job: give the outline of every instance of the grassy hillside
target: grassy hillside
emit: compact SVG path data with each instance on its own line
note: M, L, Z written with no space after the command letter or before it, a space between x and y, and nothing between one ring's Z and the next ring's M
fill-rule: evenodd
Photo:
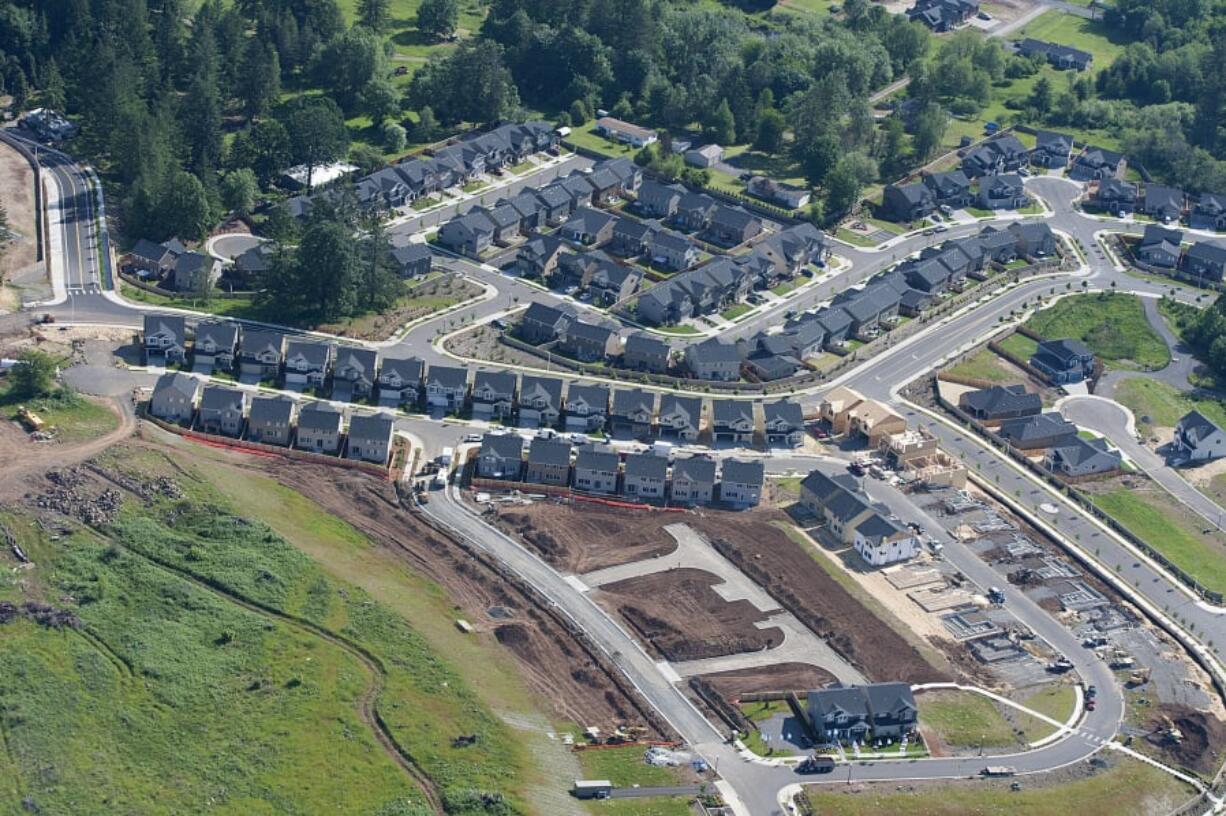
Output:
M1110 367L1156 369L1164 367L1170 360L1169 348L1147 321L1140 299L1133 295L1110 293L1070 295L1039 311L1026 322L1025 326L1046 339L1075 338L1081 340Z

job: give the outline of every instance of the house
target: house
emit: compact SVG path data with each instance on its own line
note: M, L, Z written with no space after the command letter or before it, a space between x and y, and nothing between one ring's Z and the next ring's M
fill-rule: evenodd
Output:
M1226 244L1206 241L1199 241L1189 248L1184 255L1184 274L1197 279L1221 282L1226 274Z
M238 345L239 329L237 322L216 321L203 321L197 324L193 346L193 370L198 373L207 375L212 374L214 370L229 371L233 366Z
M567 389L565 430L591 433L603 430L609 413L609 389L603 385L591 385L572 382Z
M518 211L505 201L501 201L492 207L479 207L469 212L483 212L494 225L493 242L500 246L507 246L513 242L521 232L522 219Z
M891 435L905 432L907 428L906 419L883 403L869 398L850 407L846 414L847 431L849 435L861 435L867 438L871 448L879 448L882 440Z
M238 357L241 374L250 376L260 380L276 378L280 373L285 337L278 332L260 329L246 329L243 333Z
M1004 420L1037 415L1042 409L1042 400L1039 394L1026 391L1025 385L1016 384L1012 385L996 385L989 388L964 392L959 399L959 408L977 420L984 422L998 422Z
M1040 342L1035 353L1028 362L1042 373L1055 385L1080 382L1093 374L1095 362L1093 352L1080 341L1075 339L1059 339Z
M422 396L422 377L424 369L424 363L416 357L385 357L381 361L377 380L380 404L386 406L406 405L411 408L415 408L420 404Z
M869 565L876 567L884 566L913 558L918 549L913 532L882 513L874 511L856 525L854 531L853 547Z
M937 207L935 197L931 189L925 184L919 181L902 185L890 184L885 186L883 193L882 213L884 217L897 222L909 222L919 220L931 214Z
M638 191L636 201L636 209L642 214L651 218L668 219L674 215L683 196L687 194L686 188L678 184L665 184L650 179L643 181Z
M1010 263L1018 257L1018 251L1016 237L1006 229L999 229L988 225L977 235L977 241L983 252L985 260L1002 265Z
M910 684L903 682L892 682L846 687L839 684L807 693L806 706L812 726L819 738L831 743L846 742L860 745L895 741L913 732L918 723L918 710Z
M469 212L451 219L442 226L438 233L438 242L454 252L478 259L493 243L496 229L495 225L485 213L479 210L470 210Z
M427 244L421 243L411 243L406 245L393 247L391 251L392 259L401 277L406 279L428 275L432 271L433 255Z
M1069 172L1069 177L1075 180L1084 181L1094 180L1119 179L1123 177L1127 164L1125 157L1120 153L1093 146L1087 146L1074 160Z
M591 297L591 301L597 305L608 307L627 299L637 291L644 276L639 269L602 260L597 262L595 269L588 282L588 291Z
M1186 196L1182 190L1157 184L1147 183L1145 189L1140 208L1141 212L1165 223L1177 223L1181 220L1186 204Z
M579 321L575 321L570 324L558 346L559 350L575 359L586 362L602 361L616 354L620 348L617 332L605 326Z
M679 271L687 269L696 264L700 256L698 248L684 236L669 230L659 230L652 235L649 250L652 262L657 265L673 271Z
M186 251L178 241L168 241L161 244L142 238L122 258L124 268L146 273L146 277L160 278L169 276L179 255Z
M435 365L431 365L424 380L425 403L428 408L439 409L448 414L458 414L464 407L468 394L468 369L463 367Z
M532 238L521 245L517 252L517 263L519 274L526 277L547 278L553 273L557 266L562 253L563 244L561 240L552 235L546 235Z
M819 405L819 417L828 424L834 433L838 434L847 432L849 427L849 413L852 408L865 400L864 396L853 389L843 386L838 386L826 394Z
M558 422L562 405L562 381L556 378L531 375L524 375L521 382L518 403L518 424L522 427L554 427Z
M286 345L285 362L285 383L287 387L301 387L322 388L330 369L334 350L333 344L304 339L295 338L289 340Z
M1091 65L1094 57L1089 52L1059 44L1042 41L1031 38L1024 38L1016 44L1017 53L1025 57L1036 55L1042 56L1052 66L1058 70L1069 70L1086 71Z
M251 401L247 424L246 437L248 441L271 445L289 446L296 413L297 403L287 397L279 396L257 396Z
M730 458L723 460L720 477L720 502L741 508L755 506L759 503L764 482L764 463L760 460L744 460Z
M739 380L741 376L741 355L737 344L723 342L716 338L711 338L705 341L687 346L685 350L685 358L687 366L694 377L699 379L732 382Z
M627 218L617 218L614 223L609 250L622 257L630 258L637 257L646 253L651 245L656 232L656 228L648 224Z
M1136 183L1122 181L1113 177L1108 177L1099 182L1094 201L1095 205L1100 211L1119 215L1121 217L1134 211L1137 207L1139 195Z
M364 398L371 395L378 377L378 352L372 349L341 345L337 348L333 372L332 398L341 401L350 401L355 398Z
M573 198L560 180L534 191L534 194L541 204L540 217L544 218L546 224L550 226L558 226L568 219L574 208Z
M723 148L716 144L708 144L701 147L690 149L684 152L683 159L686 164L700 168L710 168L718 164L723 158Z
M534 483L558 486L567 486L570 481L571 444L560 439L536 437L532 441L529 448L525 481Z
M516 434L488 433L483 436L477 459L476 474L483 478L519 481L523 465L523 439Z
M1053 169L1063 169L1067 167L1072 152L1074 139L1069 135L1051 131L1039 130L1036 134L1036 146L1030 155L1030 163L1035 166Z
M971 189L971 182L961 170L932 173L923 177L922 183L931 190L937 205L957 209L971 204L974 199Z
M849 291L845 293L849 297L838 304L851 318L850 334L865 340L870 340L878 335L883 323L891 321L897 316L901 298L896 290L888 286L869 286L858 292Z
M789 400L764 403L764 428L766 441L769 446L790 447L797 447L802 444L804 435L804 422L802 408L799 403Z
M943 265L934 259L904 262L899 268L908 286L917 290L933 295L937 295L946 291L950 282L950 271Z
M146 314L144 318L143 345L147 364L153 365L180 364L186 360L186 328L184 318L180 316Z
M711 427L713 441L717 444L724 442L739 445L747 445L752 443L755 423L752 403L743 400L723 399L714 399L712 403L712 416Z
M565 334L573 319L573 315L563 310L550 306L538 301L532 301L518 323L517 332L522 339L529 343L538 344L554 341Z
M1057 251L1057 247L1055 235L1049 224L1041 221L1029 220L1011 223L1006 230L1014 239L1017 254L1032 260L1040 258L1054 256Z
M1194 229L1204 229L1226 231L1226 194L1214 193L1201 193L1190 211L1189 225Z
M172 288L180 292L198 292L207 286L211 287L221 278L222 270L221 261L208 255L192 251L188 251L178 256L175 260L171 276Z
M593 167L586 174L586 180L592 189L592 201L594 205L605 207L614 203L620 190L621 179L602 163Z
M606 212L587 207L580 207L561 228L561 234L567 239L577 244L593 247L604 245L612 239L616 216Z
M995 210L1000 209L1023 209L1031 202L1025 192L1023 179L1015 173L987 175L980 179L979 196L979 206L983 209Z
M625 495L642 499L664 499L666 490L667 480L668 458L648 452L627 454L625 461L623 491Z
M1226 454L1226 432L1198 411L1193 410L1179 420L1171 443L1180 458L1192 461L1204 461L1218 458Z
M209 385L205 387L200 398L197 419L197 423L202 431L212 434L221 434L233 437L239 437L243 429L249 398L246 392L222 386Z
M641 389L618 389L613 392L612 405L609 420L612 430L626 432L635 437L646 437L650 432L655 412L656 397L654 393L645 392ZM568 398L568 411L572 403Z
M572 213L576 213L579 209L592 206L596 191L588 175L577 171L556 183L570 196Z
M718 205L714 199L707 195L700 193L686 193L680 200L673 218L674 222L683 229L690 231L698 231L706 229L714 212Z
M591 493L612 494L616 492L619 469L619 458L617 453L607 446L597 445L587 445L579 448L575 463L574 476L574 489Z
M713 243L728 247L739 246L762 232L763 222L742 207L719 204L715 207L709 218L706 234Z
M834 307L820 310L816 314L815 321L821 326L824 336L823 344L825 348L832 350L839 350L845 343L851 332L852 322L851 317L842 308Z
M765 176L752 176L746 184L748 193L778 206L791 210L805 208L811 201L811 194L809 190L779 183Z
M471 391L472 414L475 419L489 420L493 419L509 421L512 414L516 389L516 374L509 371L476 370Z
M661 398L657 422L657 433L663 438L670 438L693 442L698 437L702 408L702 400L696 397L686 397L666 392Z
M370 414L362 413L352 415L349 423L345 453L345 458L370 462L381 465L386 465L390 456L394 427L394 417L385 413L376 413Z
M149 412L154 416L170 422L181 423L190 423L193 417L197 400L200 390L200 382L191 377L177 372L162 374L156 382L149 403Z
M634 125L612 117L603 117L597 120L594 130L600 134L611 140L629 144L640 148L658 141L658 134L653 130Z
M1016 449L1023 450L1037 450L1065 445L1077 436L1077 426L1067 421L1057 412L1048 412L1035 415L1003 421L996 433Z
M936 299L935 295L908 287L900 296L899 313L909 317L916 317L931 308Z
M979 3L975 0L917 0L916 5L906 11L908 20L921 22L937 33L949 32L979 13Z
M341 430L343 414L328 403L316 402L307 405L299 412L295 448L323 454L334 454L340 451Z
M1049 449L1044 457L1044 466L1053 473L1066 477L1074 478L1116 472L1122 467L1122 457L1119 451L1111 449L1105 439L1097 438L1089 440L1074 436L1069 442Z
M1172 270L1179 266L1182 252L1181 247L1183 235L1182 231L1155 224L1148 224L1135 250L1136 257L1149 266Z
M962 160L961 169L969 178L978 178L986 175L1016 172L1027 163L1029 152L1019 139L1010 133L991 139L968 151Z
M536 195L529 191L523 191L502 201L515 211L519 220L519 229L526 233L546 227L545 207Z
M852 543L855 524L867 517L871 510L867 498L861 491L859 481L849 474L843 473L832 477L818 470L813 470L802 480L799 493L799 504L808 513L826 522L833 533L845 543ZM850 532L844 536L844 527Z
M709 504L713 500L716 477L716 462L712 459L704 456L678 457L673 464L671 478L671 501L675 503L696 504Z
M635 194L640 190L643 180L643 171L634 161L624 158L607 159L599 164L600 168L608 171L617 179L618 183L617 191L620 195Z

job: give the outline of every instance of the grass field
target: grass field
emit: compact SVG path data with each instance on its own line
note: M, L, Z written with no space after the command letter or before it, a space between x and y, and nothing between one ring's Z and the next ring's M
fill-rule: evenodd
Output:
M1158 309L1173 332L1183 340L1187 327L1193 323L1201 313L1201 309L1196 306L1179 301L1165 297L1158 301Z
M1011 727L991 700L978 694L953 690L945 691L926 691L917 697L920 723L935 732L946 745L957 747L1004 747L1016 745L1017 739Z
M1117 384L1114 395L1115 400L1132 411L1138 423L1159 427L1174 427L1182 416L1192 410L1198 410L1215 423L1226 424L1226 403L1215 399L1194 397L1166 383L1143 377L1131 377Z
M1022 361L1028 361L1037 349L1037 342L1030 338L1019 333L1013 333L999 342L999 346L1005 351Z
M1026 323L1026 327L1046 339L1073 338L1081 340L1110 367L1130 369L1159 369L1170 362L1169 348L1147 321L1140 299L1133 295L1109 293L1071 295L1036 313Z
M12 396L8 384L0 384L0 415L17 422L18 407L24 406L35 413L46 422L47 426L57 428L57 438L65 442L80 442L98 438L118 427L118 417L107 408L80 395L67 391L61 390L50 396L27 400Z
M1193 790L1161 770L1135 760L1120 760L1111 768L1074 782L1037 788L1025 781L1021 791L1009 791L1009 782L929 786L913 793L899 793L893 783L855 793L829 792L826 786L811 786L807 791L810 807L821 816L877 816L881 814L908 814L912 816L996 816L1003 813L1012 816L1066 816L1072 804L1078 816L1118 816L1169 812L1192 796Z
M957 376L979 379L997 383L1012 383L1019 382L1020 378L1015 370L1011 369L996 353L985 347L976 352L948 370L947 373Z
M693 816L694 811L687 797L665 797L661 798L605 800L587 803L588 811L596 816Z
M1127 43L1100 20L1090 20L1053 9L1042 14L1016 31L1015 40L1029 37L1039 40L1073 47L1090 53L1094 58L1091 70L1099 70L1111 64L1123 51Z
M1076 698L1074 688L1068 684L1054 685L1048 684L1038 691L1020 700L1022 704L1059 722L1066 722L1073 710ZM1018 721L1027 741L1032 742L1047 736L1055 730L1050 724L1027 715L1019 715Z
M1159 486L1152 484L1143 489L1118 488L1105 493L1089 494L1094 504L1211 590L1226 593L1226 536L1211 529L1206 533L1206 522L1185 508Z
M646 787L676 785L681 777L678 769L649 765L644 760L645 746L631 745L625 747L590 749L577 752L577 757L587 779L603 779L611 781L615 787L627 787L637 785Z
M720 317L726 320L732 321L748 312L753 308L749 305L744 303L737 303L720 313Z

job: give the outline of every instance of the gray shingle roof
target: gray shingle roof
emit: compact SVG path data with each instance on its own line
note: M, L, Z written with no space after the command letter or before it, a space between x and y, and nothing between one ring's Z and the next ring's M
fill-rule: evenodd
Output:
M724 460L722 466L721 481L754 486L762 486L764 479L764 463L759 460L742 460L730 458Z

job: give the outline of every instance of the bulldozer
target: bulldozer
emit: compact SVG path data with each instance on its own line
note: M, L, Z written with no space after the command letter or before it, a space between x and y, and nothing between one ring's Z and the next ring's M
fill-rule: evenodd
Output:
M1127 687L1134 688L1143 685L1149 681L1151 671L1149 667L1132 671L1126 682Z
M43 419L24 405L17 408L17 416L19 420L28 431L33 433L41 431L45 429L45 423Z
M1162 738L1168 743L1178 744L1182 742L1184 737L1182 733L1175 725L1169 716L1163 715L1162 719L1163 725L1161 731Z

